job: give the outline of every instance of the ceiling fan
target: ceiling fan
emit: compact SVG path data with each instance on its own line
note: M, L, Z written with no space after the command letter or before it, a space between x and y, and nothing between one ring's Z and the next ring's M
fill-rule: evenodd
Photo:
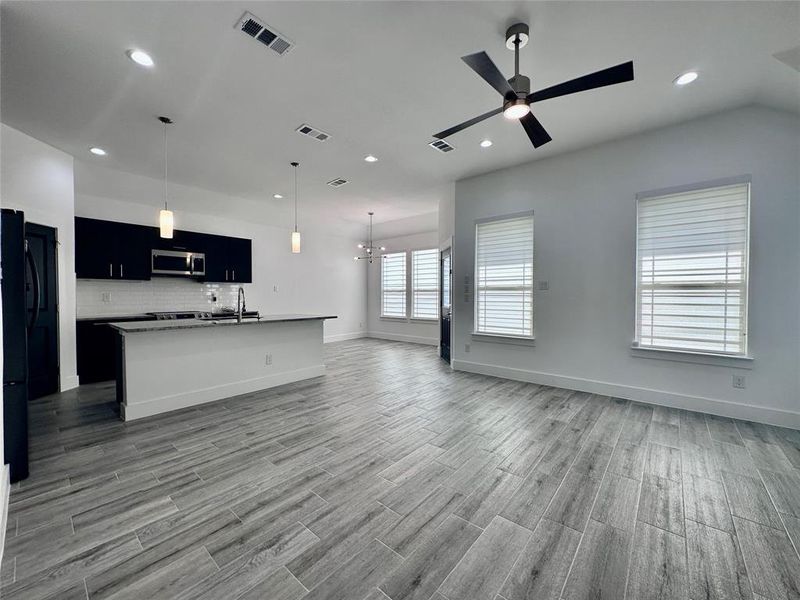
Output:
M542 146L552 139L545 129L531 112L530 104L561 96L634 80L633 62L630 61L577 78L531 93L529 77L519 74L519 50L527 44L529 37L528 24L518 23L508 28L506 35L506 47L515 53L515 75L510 79L506 79L485 51L462 57L463 61L504 97L502 106L455 126L435 134L435 138L442 139L502 112L506 118L519 120L535 148Z

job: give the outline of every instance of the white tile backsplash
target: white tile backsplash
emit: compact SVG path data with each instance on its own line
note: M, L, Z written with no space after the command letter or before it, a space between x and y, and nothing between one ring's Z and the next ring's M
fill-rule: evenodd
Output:
M175 278L159 278L147 281L78 280L76 288L77 294L77 317L116 316L162 311L200 311L219 310L224 307L236 307L238 284L212 283L203 283Z

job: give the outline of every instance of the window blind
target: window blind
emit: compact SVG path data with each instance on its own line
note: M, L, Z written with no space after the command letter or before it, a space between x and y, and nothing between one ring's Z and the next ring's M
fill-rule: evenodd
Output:
M412 318L425 319L438 319L439 270L438 266L439 258L439 253L438 249L412 251Z
M475 327L476 333L523 337L533 337L533 215L508 218L476 224Z
M637 302L636 341L639 346L710 353L747 354L747 322L749 207L749 182L640 199L638 203L637 256Z
M406 252L398 252L383 255L381 262L381 289L382 293L381 306L381 315L388 317L399 317L403 318L407 317L406 302Z

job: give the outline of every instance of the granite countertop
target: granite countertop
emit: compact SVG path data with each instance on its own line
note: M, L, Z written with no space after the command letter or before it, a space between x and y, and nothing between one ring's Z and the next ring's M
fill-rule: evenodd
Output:
M284 314L282 315L262 315L257 318L244 318L240 324L236 319L208 320L191 319L150 321L118 322L110 322L108 325L124 334L144 332L185 329L230 326L261 325L271 323L335 319L336 315L285 314Z

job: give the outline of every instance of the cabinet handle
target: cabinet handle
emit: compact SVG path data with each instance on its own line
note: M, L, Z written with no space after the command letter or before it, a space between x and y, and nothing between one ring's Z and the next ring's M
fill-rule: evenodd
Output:
M235 281L236 279L235 272L235 268L232 272L232 280Z
M225 281L228 281L228 271L226 268L225 273Z
M113 264L111 263L109 263L109 276L113 278Z
M120 264L120 276L121 278L124 277L123 266L124 265Z

